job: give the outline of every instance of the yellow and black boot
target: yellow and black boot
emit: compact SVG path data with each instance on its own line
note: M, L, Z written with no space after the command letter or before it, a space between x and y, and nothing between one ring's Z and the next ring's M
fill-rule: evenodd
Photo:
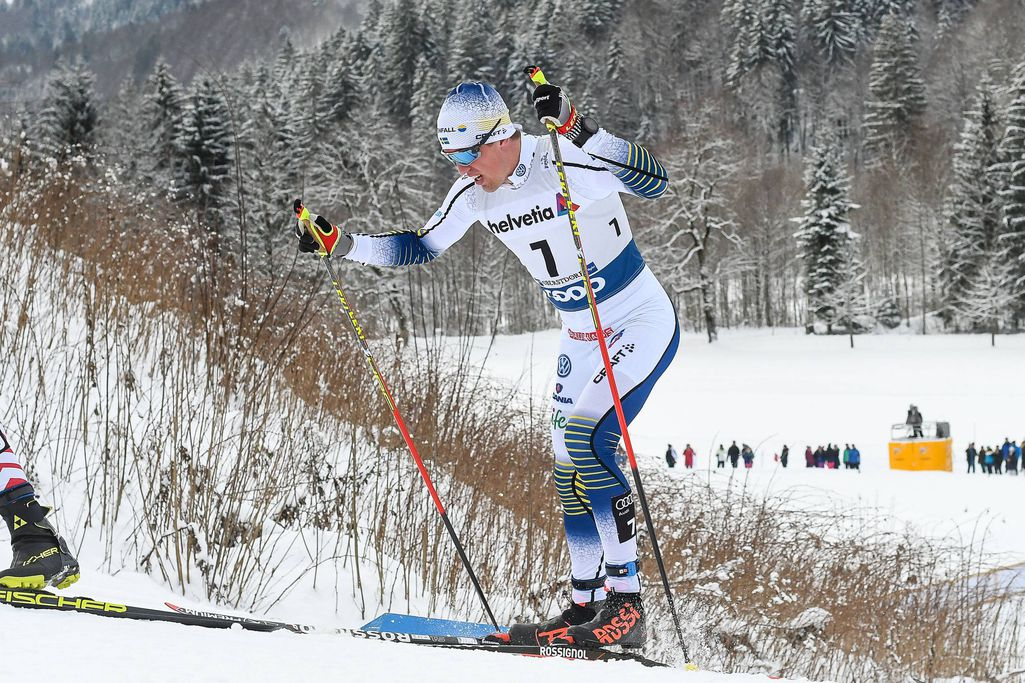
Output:
M66 543L46 518L49 509L39 504L30 484L23 484L0 494L0 514L6 522L11 535L13 554L12 567L0 572L0 587L13 588L42 589L49 585L64 589L78 580L80 573L78 562L71 554Z

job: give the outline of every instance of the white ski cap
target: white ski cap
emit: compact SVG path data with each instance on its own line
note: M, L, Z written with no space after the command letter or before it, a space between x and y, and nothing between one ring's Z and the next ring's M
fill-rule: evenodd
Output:
M467 81L459 84L447 94L438 116L437 131L439 142L443 150L456 150L465 149L473 146L498 123L498 125L488 138L488 143L510 138L521 127L511 122L509 110L502 97L492 85L478 81Z

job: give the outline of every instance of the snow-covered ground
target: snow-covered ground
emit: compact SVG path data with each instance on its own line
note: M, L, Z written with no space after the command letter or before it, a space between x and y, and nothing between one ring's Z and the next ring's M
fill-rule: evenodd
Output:
M1001 555L1000 564L1025 562L1025 478L966 473L964 450L969 441L996 446L1007 437L1021 444L1025 438L1025 335L998 337L995 349L988 335L876 335L856 337L854 350L845 336L812 336L795 329L722 331L718 342L709 345L701 333L684 334L676 359L656 387L629 432L643 467L665 468L664 453L669 442L682 452L687 442L698 452L694 471L686 474L678 464L676 476L701 476L724 485L732 477L746 478L749 489L790 496L813 514L815 509L874 508L898 526L908 524L925 534L979 541L985 534L987 550ZM909 403L918 405L927 421L949 421L954 441L954 473L890 471L887 448L891 424L903 422ZM484 364L491 374L518 382L539 401L551 393L554 382L559 332L547 332L498 338ZM804 468L804 446L817 445L855 443L862 453L862 472ZM728 448L733 439L757 449L753 470L716 470L709 454L722 443ZM786 443L790 448L790 466L784 470L772 458ZM476 357L480 363L488 340L481 340Z
M631 430L645 470L666 468L662 455L668 441L681 449L689 441L700 454L694 471L674 471L674 476L704 477L722 486L732 477L746 478L750 489L788 495L808 510L876 507L896 525L908 524L929 535L959 534L966 543L977 533L988 533L988 548L1003 554L1001 564L1025 561L1025 479L964 474L960 457L954 474L890 472L885 453L889 424L900 421L910 401L920 406L926 418L950 421L959 453L971 438L993 444L1025 434L1025 400L1019 387L1025 376L1025 337L999 339L995 349L981 336L882 336L857 338L857 349L849 350L846 338L808 337L794 330L724 332L718 344L708 345L699 334L685 334L681 352ZM26 661L45 662L47 675L85 681L280 681L329 679L388 681L563 681L572 680L691 681L695 683L765 681L766 677L650 669L628 662L567 662L478 653L462 653L348 639L341 636L212 631L169 624L123 622L86 615L35 612L0 606L0 634L17 634L18 652ZM521 396L541 399L552 391L558 333L554 332L499 338L485 365L491 375L522 384ZM336 575L315 590L307 581L268 611L266 617L324 626L358 627L364 620L343 589L336 598L334 585L351 585L346 568L330 568ZM67 592L159 609L165 600L225 612L190 595L181 597L153 578L135 573L103 574L87 544L82 553L85 574L81 582ZM805 470L801 453L806 444L856 442L863 454L863 472ZM707 462L710 446L736 439L758 447L755 469L717 471ZM783 471L771 458L785 442L792 448L791 467ZM9 561L7 545L0 542L0 565ZM409 611L426 613L421 600ZM381 608L369 605L367 620Z
M769 680L764 676L647 668L633 662L583 662L475 652L457 652L410 645L371 642L334 635L300 635L286 632L264 633L234 630L212 630L166 623L125 621L82 614L44 612L0 606L0 637L17 644L18 656L45 668L46 678L111 683L145 681L149 683L261 681L274 682L351 681L441 683L468 681L500 683L630 680L639 683L675 681L690 683L751 683ZM160 609L166 599L185 606L216 608L170 594L166 587L143 575L123 573L115 577L89 572L78 584L64 593L112 597L129 604ZM320 626L354 627L360 622L342 618L315 620L314 616L331 610L322 602L329 597L301 591L272 613L272 617Z

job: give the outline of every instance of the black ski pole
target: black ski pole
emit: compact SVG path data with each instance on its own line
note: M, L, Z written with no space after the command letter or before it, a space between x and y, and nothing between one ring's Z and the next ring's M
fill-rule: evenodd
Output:
M309 212L302 204L301 199L296 199L293 208L300 224L320 245L320 253L345 314L356 336L357 342L386 401L439 514L465 568L486 613L496 630L500 628L451 522L394 400L375 359L353 309L348 302L341 288L331 261L331 254L340 235L339 229L319 216L311 221Z

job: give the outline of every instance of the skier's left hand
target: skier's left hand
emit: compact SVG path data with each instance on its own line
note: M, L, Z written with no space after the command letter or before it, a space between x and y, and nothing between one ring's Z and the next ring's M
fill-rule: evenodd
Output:
M316 252L320 249L320 245L305 227L300 220L304 209L301 199L296 198L293 204L293 210L296 216L296 224L294 230L295 234L299 241L298 247L300 252L307 253L312 253Z
M554 124L559 134L565 135L572 130L577 118L577 112L567 94L560 87L546 83L535 87L532 96L532 102L540 121L545 124L550 123Z

